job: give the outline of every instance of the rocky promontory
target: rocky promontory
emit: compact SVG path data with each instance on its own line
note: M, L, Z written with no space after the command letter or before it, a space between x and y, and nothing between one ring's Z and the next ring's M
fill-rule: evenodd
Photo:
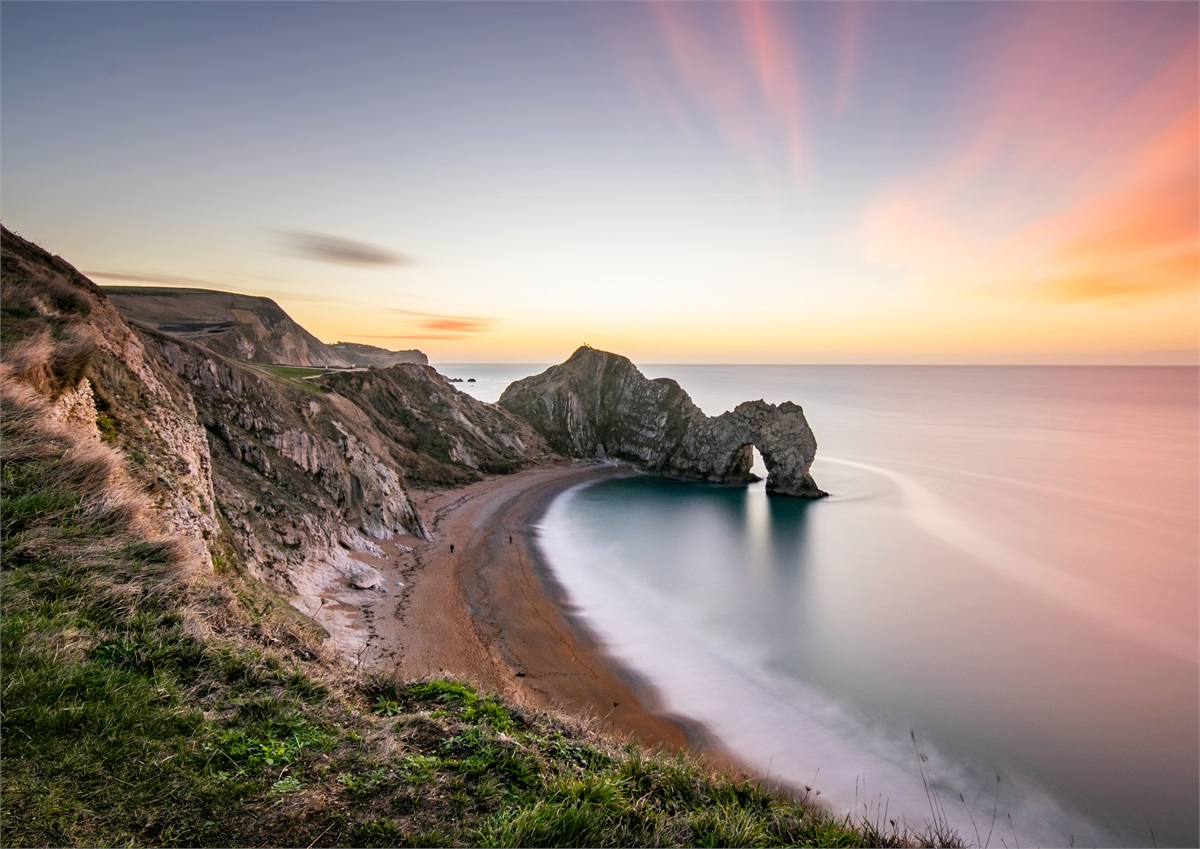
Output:
M554 450L573 457L622 459L645 470L683 478L732 483L752 481L753 448L758 447L768 471L767 491L812 499L825 496L808 473L818 445L800 406L790 402L774 405L761 400L744 402L733 410L711 418L703 413L674 379L647 379L628 358L583 346L565 362L507 387L498 405L529 422Z

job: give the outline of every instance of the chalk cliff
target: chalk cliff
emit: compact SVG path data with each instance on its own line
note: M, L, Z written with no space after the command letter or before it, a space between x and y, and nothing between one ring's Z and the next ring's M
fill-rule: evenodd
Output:
M684 478L723 482L752 481L753 446L759 449L768 471L767 489L771 492L815 499L824 495L808 473L818 445L800 407L790 402L776 405L751 400L720 416L707 417L673 379L647 379L628 358L583 346L565 362L507 387L498 405L531 423L553 449L573 457L611 458L626 461L646 470Z

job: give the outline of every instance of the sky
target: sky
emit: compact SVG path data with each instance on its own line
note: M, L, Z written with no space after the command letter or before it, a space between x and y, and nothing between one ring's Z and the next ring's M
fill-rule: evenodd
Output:
M103 284L191 286L269 296L320 339L425 350L435 362L555 362L585 343L645 362L848 363L1196 363L1200 321L1200 6L1194 2L254 2L4 2L0 6L0 220Z

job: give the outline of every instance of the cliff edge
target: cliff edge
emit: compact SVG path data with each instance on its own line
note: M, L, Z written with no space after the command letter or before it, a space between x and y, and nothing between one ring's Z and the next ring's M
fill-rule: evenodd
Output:
M621 459L645 470L678 477L729 483L752 482L753 447L759 449L768 471L767 491L811 499L826 495L808 473L818 446L800 406L790 402L774 405L761 400L743 402L733 410L714 417L706 416L673 379L647 379L628 358L585 346L578 349L566 362L509 385L497 404L530 423L553 449L569 456Z

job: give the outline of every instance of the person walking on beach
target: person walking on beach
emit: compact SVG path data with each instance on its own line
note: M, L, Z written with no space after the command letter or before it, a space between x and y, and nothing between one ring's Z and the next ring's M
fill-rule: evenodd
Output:
M451 543L449 549L451 554L455 553L453 552L455 547L453 543Z

